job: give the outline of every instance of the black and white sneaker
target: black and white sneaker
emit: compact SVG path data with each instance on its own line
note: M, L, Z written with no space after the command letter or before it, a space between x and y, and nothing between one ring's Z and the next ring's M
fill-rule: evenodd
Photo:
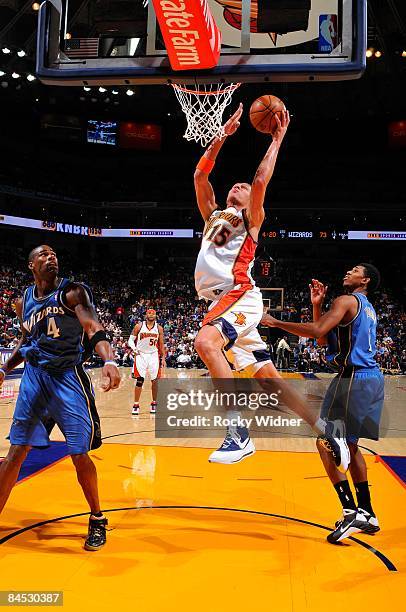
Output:
M138 416L139 414L139 406L138 404L134 404L132 410L132 416Z
M349 537L355 533L358 533L365 530L368 524L368 522L365 516L357 510L349 509L343 509L343 519L336 524L336 529L326 537L329 543L336 544L344 539Z
M157 406L156 402L151 402L150 409L150 414L156 414L156 406Z
M380 529L379 523L377 517L372 513L366 511L361 508L358 508L358 513L363 514L366 519L366 524L362 526L361 531L362 533L371 534L377 533ZM335 526L338 527L344 521L344 515L340 520L335 523Z
M345 436L345 423L341 420L335 420L333 421L327 421L324 434L320 435L318 438L324 448L332 454L337 467L343 474L347 471L350 464L350 453Z
M89 522L88 535L84 546L85 550L92 551L96 551L105 545L106 541L106 527L109 521L105 518L99 519L89 517Z

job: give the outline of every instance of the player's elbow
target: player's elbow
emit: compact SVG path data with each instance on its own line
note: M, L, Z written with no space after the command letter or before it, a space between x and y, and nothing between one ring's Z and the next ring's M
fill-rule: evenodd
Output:
M208 178L208 175L200 170L196 168L194 175L194 180L195 184L199 184L205 182L207 182Z
M262 192L265 192L267 187L268 181L265 175L261 173L257 173L252 183L252 189L255 190Z

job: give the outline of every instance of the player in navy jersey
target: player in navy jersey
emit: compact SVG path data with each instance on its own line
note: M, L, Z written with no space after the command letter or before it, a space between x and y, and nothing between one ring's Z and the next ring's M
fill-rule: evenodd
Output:
M360 437L378 440L379 426L384 401L384 378L375 360L377 316L367 296L378 288L380 281L379 271L369 263L360 263L346 273L343 284L346 294L335 299L329 311L322 315L322 307L327 288L317 280L313 280L310 286L314 321L310 323L285 323L265 314L261 323L271 327L278 327L286 331L300 336L317 338L320 345L327 344L327 360L338 369L338 373L329 386L322 406L321 417L331 420L339 418L345 420L347 441L351 456L350 472L357 495L356 505L347 477L336 469L325 440L319 438L317 446L327 473L338 495L343 507L343 518L336 523L336 528L327 538L330 543L337 543L356 532L374 533L380 530L379 524L371 505L366 464L357 443Z
M30 251L28 266L34 277L34 284L26 289L22 298L17 300L15 307L21 326L22 336L11 356L0 371L0 387L9 372L24 361L25 367L14 412L10 433L10 449L0 468L0 512L4 506L18 477L21 466L31 447L44 448L49 445L48 433L53 423L57 424L65 437L69 452L76 470L78 479L90 508L89 529L85 545L86 550L96 550L105 544L107 520L100 511L96 469L87 452L101 446L101 433L92 384L82 364L89 352L94 349L105 363L102 372L104 392L117 388L120 382L120 375L104 330L96 315L90 288L58 276L58 262L54 250L45 244Z

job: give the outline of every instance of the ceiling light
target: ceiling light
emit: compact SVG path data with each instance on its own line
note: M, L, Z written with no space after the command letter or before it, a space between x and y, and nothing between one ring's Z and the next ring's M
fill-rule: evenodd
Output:
M0 70L0 77L4 76L6 73L4 71Z
M11 76L12 76L13 79L17 79L20 78L20 74L16 72L13 72Z
M114 95L118 95L119 92L117 90L113 89L111 93Z
M366 52L366 57L368 58L372 57L373 53L372 49L367 49Z
M375 53L375 57L378 58L380 58L382 56L382 52L378 50Z
M91 90L91 88L87 86L85 86L83 87L84 91L85 91L87 92Z
M130 89L127 89L126 93L128 96L132 96L134 95L134 91Z
M34 75L30 74L28 74L26 78L27 78L27 80L31 82L35 80L37 78Z
M10 54L11 52L11 50L7 47L3 47L2 50L3 54Z
M23 58L26 54L24 50L19 50L17 53L18 57L22 58L22 56Z
M31 7L33 11L38 11L40 7L40 4L38 2L34 2Z
M103 93L107 91L106 88L105 88L101 86L100 86L98 90L99 90L100 93Z

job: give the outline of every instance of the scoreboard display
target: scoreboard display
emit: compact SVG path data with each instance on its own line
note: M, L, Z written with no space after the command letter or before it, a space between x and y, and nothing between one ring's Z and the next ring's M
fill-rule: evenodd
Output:
M281 229L266 230L262 232L262 238L267 239L290 240L290 239L301 240L339 240L348 239L349 231L340 231L323 229L317 230L308 230L300 229L296 230L279 228Z

